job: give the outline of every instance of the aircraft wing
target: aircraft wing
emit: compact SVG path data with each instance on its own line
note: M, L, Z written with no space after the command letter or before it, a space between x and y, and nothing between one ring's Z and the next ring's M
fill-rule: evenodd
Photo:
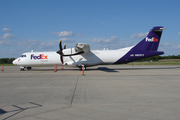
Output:
M77 45L76 43L75 50L75 51L79 53L79 52L83 52L86 53L90 52L90 48L89 44L79 43Z

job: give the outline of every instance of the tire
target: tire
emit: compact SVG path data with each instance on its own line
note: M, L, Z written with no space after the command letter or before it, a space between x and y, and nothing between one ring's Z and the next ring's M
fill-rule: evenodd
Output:
M31 67L27 67L27 70L31 70Z
M21 68L20 71L24 71L24 68Z

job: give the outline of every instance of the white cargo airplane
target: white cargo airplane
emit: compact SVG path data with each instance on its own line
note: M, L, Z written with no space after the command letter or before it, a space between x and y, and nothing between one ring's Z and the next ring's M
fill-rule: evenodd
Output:
M120 64L127 63L138 60L154 56L163 54L165 53L161 51L157 51L159 44L162 32L165 28L163 27L159 27L159 26L151 29L147 36L141 41L137 44L133 46L115 50L90 50L90 46L88 44L80 43L76 44L75 48L72 48L66 49L66 44L63 49L62 46L62 41L60 41L59 46L60 50L56 52L57 51L51 52L27 52L22 54L22 56L14 60L12 64L20 66L20 70L24 70L25 68L30 69L34 66L52 66L56 64L62 66L67 65L71 67L77 67L82 68L82 64L86 67L94 66L99 65L116 64Z

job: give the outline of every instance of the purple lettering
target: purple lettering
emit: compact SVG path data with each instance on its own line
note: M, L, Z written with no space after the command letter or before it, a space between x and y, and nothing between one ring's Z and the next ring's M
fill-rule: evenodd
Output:
M31 56L31 60L34 56L34 55L33 53Z
M38 60L41 59L48 59L48 55L41 54L37 56L36 56L33 54L32 53L30 58L35 60L38 59Z
M35 59L41 59L41 53L39 56L35 56L33 53L31 56L31 59L37 60Z

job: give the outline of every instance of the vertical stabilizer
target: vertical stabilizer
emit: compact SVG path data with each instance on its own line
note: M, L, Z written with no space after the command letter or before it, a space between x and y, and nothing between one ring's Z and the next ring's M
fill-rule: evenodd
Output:
M159 44L162 32L165 28L160 26L156 26L158 27L153 27L149 32L148 34L144 39L131 49L132 51L137 50L152 51L157 51Z
M163 54L165 53L161 51L157 51L159 44L162 32L165 28L160 26L156 26L158 27L153 27L149 32L147 36L141 41L131 49L121 58L114 63L115 64L127 63L130 62L146 58L159 55Z

